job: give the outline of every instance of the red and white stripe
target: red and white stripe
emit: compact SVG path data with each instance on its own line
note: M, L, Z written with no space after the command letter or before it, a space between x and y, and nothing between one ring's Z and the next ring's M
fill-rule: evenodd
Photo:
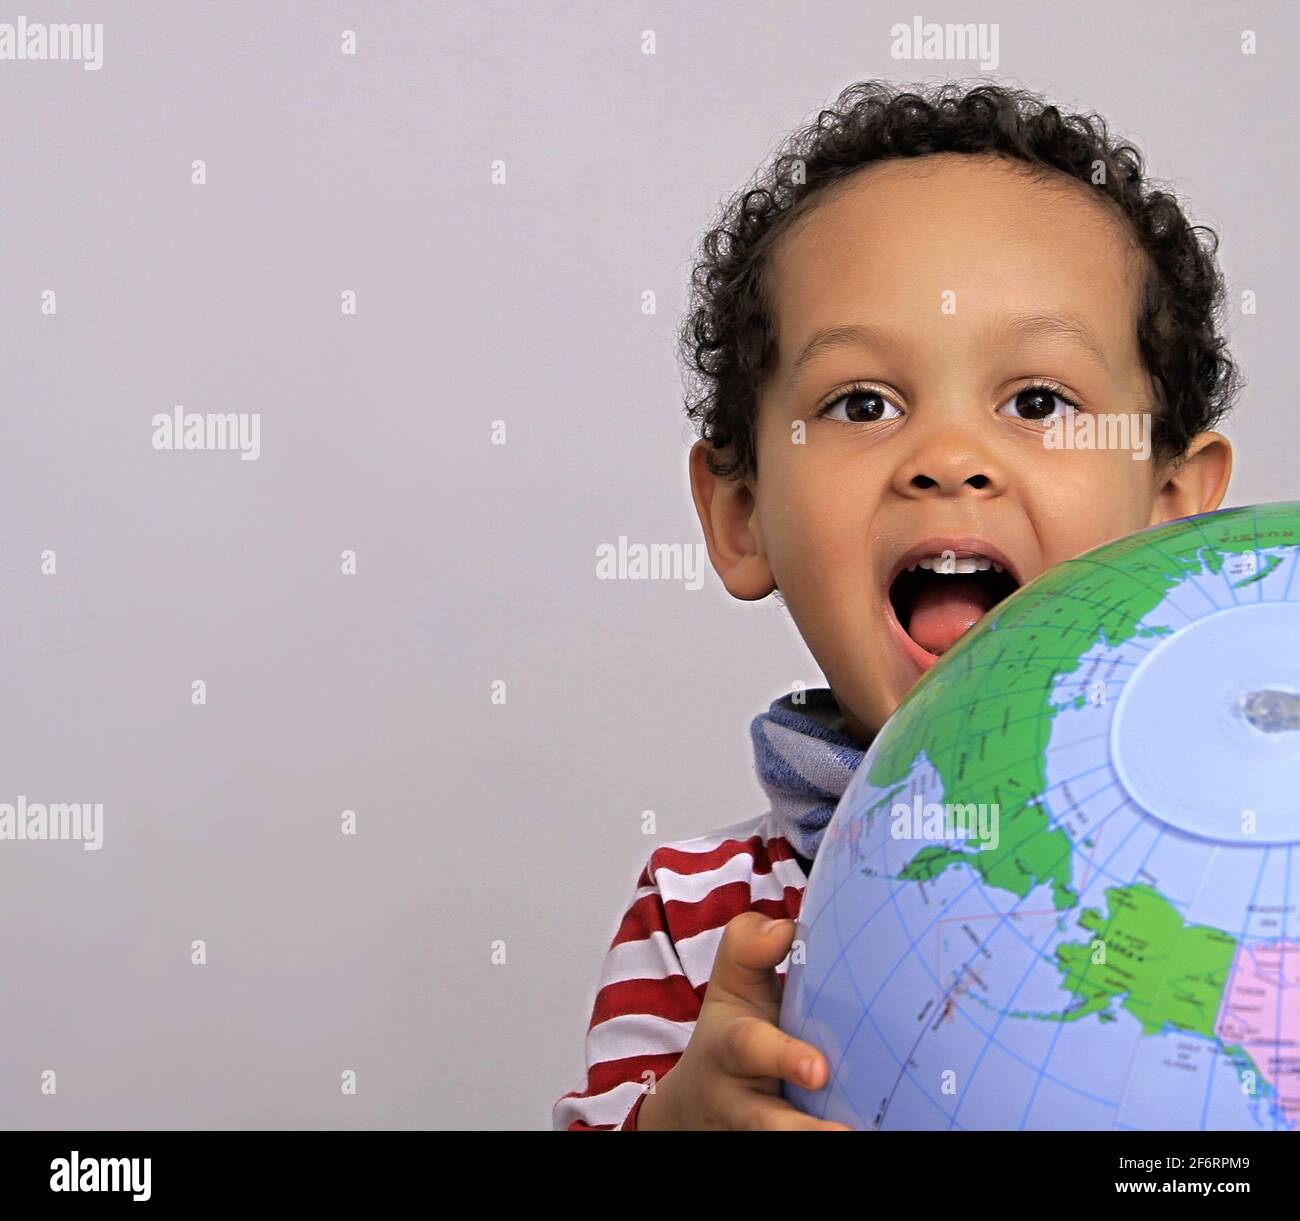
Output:
M586 1037L586 1074L581 1088L563 1095L552 1108L554 1130L634 1130L648 1077L661 1078L676 1064L694 1029L724 926L739 913L753 909L775 918L797 918L807 878L788 841L778 833L774 818L769 814L692 839L664 845L653 851L605 958ZM788 955L775 969L783 977L788 967Z

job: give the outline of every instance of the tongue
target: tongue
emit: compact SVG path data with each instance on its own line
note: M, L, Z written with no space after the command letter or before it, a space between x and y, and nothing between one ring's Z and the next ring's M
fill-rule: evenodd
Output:
M907 630L909 635L926 650L937 655L945 653L992 606L991 589L975 575L949 574L927 580L917 592Z

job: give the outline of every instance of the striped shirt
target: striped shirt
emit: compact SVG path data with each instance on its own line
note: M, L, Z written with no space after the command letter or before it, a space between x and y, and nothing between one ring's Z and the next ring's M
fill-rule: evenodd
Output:
M811 862L797 854L783 833L776 814L771 813L699 837L663 845L652 851L606 956L586 1037L587 1076L581 1088L564 1095L552 1108L554 1130L634 1130L646 1083L663 1077L676 1063L693 1033L725 924L741 912L756 910L774 918L798 918ZM788 968L789 953L775 969L782 981Z
M678 1061L694 1030L724 927L736 915L753 909L773 918L798 918L813 859L834 809L866 752L848 735L839 705L828 687L788 692L751 722L757 777L772 804L768 814L691 839L666 844L652 851L605 958L586 1035L586 1075L581 1087L564 1095L552 1107L552 1127L557 1130L634 1130L646 1085L663 1077ZM789 963L789 953L775 969L783 987Z

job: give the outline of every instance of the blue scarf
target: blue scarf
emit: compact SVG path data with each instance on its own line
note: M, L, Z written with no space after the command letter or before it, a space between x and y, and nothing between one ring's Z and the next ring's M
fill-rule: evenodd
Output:
M842 719L830 688L816 688L790 693L773 702L768 711L754 718L750 727L758 776L772 803L772 811L779 830L800 856L813 860L826 827L850 779L866 752L856 741L836 727Z

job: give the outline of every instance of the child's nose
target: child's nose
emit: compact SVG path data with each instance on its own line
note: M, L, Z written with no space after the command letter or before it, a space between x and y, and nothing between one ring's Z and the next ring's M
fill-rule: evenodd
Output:
M958 437L936 437L900 464L894 479L895 490L901 495L912 497L920 495L977 495L985 497L998 494L1006 488L1003 463L981 446Z

